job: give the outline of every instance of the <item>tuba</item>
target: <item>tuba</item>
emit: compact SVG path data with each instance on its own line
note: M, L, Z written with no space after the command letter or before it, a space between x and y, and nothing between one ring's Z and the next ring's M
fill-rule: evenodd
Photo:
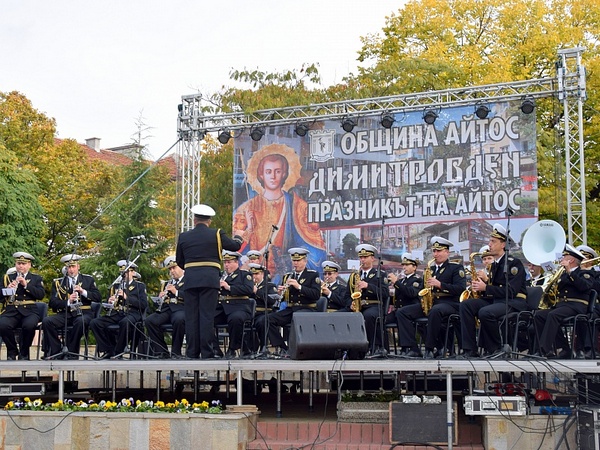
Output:
M362 293L358 286L360 279L360 275L358 271L354 270L350 275L348 281L348 289L350 290L350 294L352 299L352 303L354 307L351 309L355 312L361 312L361 301Z
M473 291L471 286L468 286L462 293L460 297L460 302L464 301L470 298L479 298L481 294L477 291ZM483 254L479 252L474 252L469 255L470 264L471 280L474 280L478 278L477 273L474 262L475 256L480 256Z
M425 316L428 315L430 310L433 305L433 295L431 287L427 287L421 290L420 290L418 294L420 298L422 309ZM424 271L423 276L423 282L426 287L428 281L432 276L432 274L430 266L434 263L435 259L431 259L428 263Z
M566 235L564 230L561 225L554 221L550 220L542 220L531 225L524 234L522 242L522 247L523 253L526 259L533 264L541 266L545 263L556 260L557 255L562 254L566 244ZM543 295L539 305L539 309L547 309L555 305L557 298L557 283L560 277L564 272L564 267L560 266L555 270L549 273L546 278L542 287Z

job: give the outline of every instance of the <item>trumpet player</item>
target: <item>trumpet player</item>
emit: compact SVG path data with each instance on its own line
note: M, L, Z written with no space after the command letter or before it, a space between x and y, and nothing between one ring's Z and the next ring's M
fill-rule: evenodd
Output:
M35 258L27 252L15 252L13 256L15 263L15 272L11 275L6 274L3 278L2 287L2 299L5 308L0 317L0 335L7 348L7 360L13 360L18 359L29 360L29 351L35 335L35 329L40 319L36 303L44 298L45 294L42 277L31 272L32 262ZM20 343L18 347L15 338L15 329L21 327Z
M373 245L367 244L361 244L355 247L360 263L360 280L356 287L361 293L360 301L362 306L360 311L363 315L365 322L365 329L369 344L370 354L375 355L382 352L385 348L385 344L381 328L377 329L377 319L383 321L387 312L384 307L388 304L389 296L389 287L386 273L382 270L378 270L376 264L377 249ZM354 305L352 298L352 287L349 282L345 295L345 304L350 306L353 311Z
M261 317L273 311L278 304L280 299L280 297L277 291L277 287L273 282L265 281L266 267L256 263L249 263L249 271L252 275L254 285L253 289L254 293L252 297L256 300L256 306L254 318L256 322L260 316ZM259 333L258 336L259 348L264 350L265 344L265 336ZM251 340L251 336L247 336L248 340L244 343L250 349L252 345ZM255 351L256 347L251 350Z
M463 358L473 358L479 356L478 347L483 347L485 351L484 356L491 356L502 348L502 342L499 329L499 322L507 313L522 311L528 308L526 300L526 274L524 266L520 260L506 254L506 247L509 237L505 228L499 224L494 224L489 240L489 253L494 259L487 274L484 270L477 271L478 278L471 280L472 291L480 293L479 298L468 299L460 303L460 311ZM479 346L476 339L476 317L480 320ZM504 270L506 265L508 275ZM508 305L505 304L508 297Z
M223 250L223 256L224 273L220 283L220 289L219 302L217 306L214 321L215 325L227 325L229 337L229 347L224 355L228 359L236 358L242 347L243 323L252 319L252 310L250 298L254 293L254 284L252 276L248 271L239 268L239 260L242 255L238 252ZM222 357L222 352L219 348L218 338L215 334L213 342L213 347L215 355Z
M283 358L288 356L288 348L280 332L279 328L291 323L294 312L301 311L305 312L316 311L317 303L321 293L321 281L316 271L307 268L309 250L299 247L288 249L292 265L292 271L284 275L282 285L278 286L278 293L287 297L287 308L259 317L256 324L259 335L264 336L267 329L270 344L276 347L275 355Z
M78 359L81 339L93 318L92 302L101 302L101 295L92 276L79 273L81 256L76 254L70 254L62 257L60 261L64 264L67 272L65 276L54 280L49 305L56 314L43 319L42 326L44 333L44 349L46 358L69 359ZM58 333L65 329L65 322L71 327L63 338L64 342L62 348L69 350L61 353L61 345Z
M444 321L450 314L457 314L460 294L465 290L466 284L465 271L463 265L449 260L450 248L454 244L450 241L439 236L433 236L430 241L431 248L433 255L433 262L427 269L431 275L423 284L425 289L430 289L433 299L433 303L428 315L428 321L425 336L425 352L423 356L417 345L415 319L426 317L421 304L412 304L399 309L397 315L399 343L403 350L403 354L408 357L424 357L428 359L444 356L445 342Z
M148 308L146 287L144 283L134 280L134 276L138 266L134 263L126 260L121 260L116 263L121 272L120 281L114 283L111 288L108 303L112 305L111 313L94 319L90 323L90 328L94 334L99 352L103 352L102 359L112 358L121 354L125 349L130 339L134 336L134 328L141 322L143 312ZM119 329L117 337L108 327L113 324L119 324Z
M163 359L167 358L178 359L183 357L181 352L185 333L185 316L183 294L185 279L184 280L185 271L178 266L174 256L168 256L163 263L163 267L169 271L170 279L162 283L161 290L159 294L160 306L155 312L146 318L145 323L150 341L150 349L153 356ZM170 353L164 338L164 333L161 326L167 324L172 324L172 344Z
M321 264L323 272L323 280L321 288L321 297L318 302L326 302L325 308L328 312L345 311L349 311L348 305L344 302L345 286L338 281L338 275L341 268L338 264L332 261L326 260Z

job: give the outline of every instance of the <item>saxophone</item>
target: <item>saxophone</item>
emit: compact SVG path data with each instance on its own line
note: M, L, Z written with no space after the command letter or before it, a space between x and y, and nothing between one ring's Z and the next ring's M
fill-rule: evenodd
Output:
M358 271L354 270L350 275L348 281L348 288L351 294L353 308L351 309L355 312L361 312L361 301L362 293L358 286L360 279L360 275Z
M460 302L464 301L470 298L479 298L481 295L481 293L477 291L473 291L471 286L468 286L461 294L460 298ZM479 252L474 252L469 255L470 264L471 280L475 280L478 278L477 273L474 262L475 256L480 256L483 254Z
M433 295L431 287L427 287L421 290L420 290L418 294L420 298L422 309L425 316L427 316L430 310L433 305ZM432 276L431 268L430 267L435 261L435 259L431 259L428 263L424 271L423 276L423 281L425 287L428 281Z

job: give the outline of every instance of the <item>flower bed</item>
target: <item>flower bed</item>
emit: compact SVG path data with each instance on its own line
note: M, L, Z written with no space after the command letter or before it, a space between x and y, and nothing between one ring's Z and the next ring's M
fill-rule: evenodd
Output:
M8 401L4 408L6 410L37 411L54 411L125 412L133 412L156 413L164 412L169 413L196 413L219 414L223 412L221 403L217 400L212 401L210 404L206 401L199 403L190 404L186 399L178 400L170 403L134 400L133 398L123 399L118 403L104 400L98 403L91 401L86 402L82 401L76 402L72 400L59 401L51 403L43 403L41 399L31 400L27 397L22 400Z
M0 410L0 448L71 449L144 449L195 448L212 449L231 448L244 449L249 441L255 439L255 430L258 413L254 411L243 413L233 413L223 410L218 403L211 404L207 403L191 404L184 400L171 403L135 401L126 398L118 402L76 402L68 401L43 404L39 399L8 402L4 410Z

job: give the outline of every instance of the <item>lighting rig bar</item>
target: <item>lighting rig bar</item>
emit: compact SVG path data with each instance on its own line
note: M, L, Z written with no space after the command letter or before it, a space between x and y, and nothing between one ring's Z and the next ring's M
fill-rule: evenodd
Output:
M470 104L474 105L494 101L520 100L550 97L558 94L559 85L556 77L523 81L425 92L421 93L362 99L261 110L249 113L239 112L211 115L201 114L202 99L200 95L183 96L179 106L178 131L182 139L199 137L191 135L198 133L202 139L206 133L224 130L232 131L261 126L290 124L327 119L342 119L349 116L356 117L381 113L408 112ZM569 96L578 94L568 92L571 86L576 90L576 79L574 83L563 83L561 94Z

